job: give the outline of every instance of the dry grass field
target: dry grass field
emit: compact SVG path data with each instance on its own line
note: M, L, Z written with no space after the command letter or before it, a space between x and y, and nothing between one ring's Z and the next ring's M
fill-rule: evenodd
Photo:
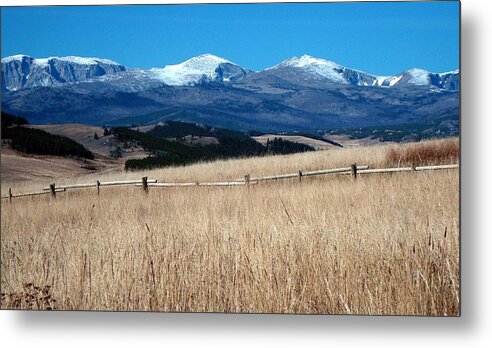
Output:
M349 177L336 175L266 183L244 187L151 188L147 195L138 187L102 188L100 197L91 189L61 193L54 199L47 196L14 199L10 204L4 200L1 209L1 272L2 308L30 308L34 309L244 312L416 315L459 315L459 174L457 170L360 176L356 182ZM97 179L139 178L144 175L164 181L206 181L241 178L248 173L252 175L275 174L305 170L346 166L354 162L375 167L394 166L391 148L402 153L412 145L389 145L335 150L283 156L230 160L143 172L112 174ZM46 180L26 182L2 182L2 191L11 186L15 192L36 190L47 184ZM419 156L422 162L454 163L457 158L437 158ZM80 180L68 178L56 184L96 180L87 176ZM437 149L457 139L428 143Z
M49 181L55 178L63 177L77 180L86 175L97 173L100 175L104 173L112 173L117 171L121 171L124 166L124 159L114 159L97 155L94 160L83 160L58 156L26 154L6 147L2 147L1 152L1 174L2 182L24 181L28 184L43 179Z

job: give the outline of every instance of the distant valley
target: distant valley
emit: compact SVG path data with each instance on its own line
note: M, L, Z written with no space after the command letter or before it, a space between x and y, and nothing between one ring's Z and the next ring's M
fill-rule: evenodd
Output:
M38 177L50 177L80 175L114 171L142 169L191 164L197 162L231 158L286 154L316 150L312 143L322 143L332 147L334 143L327 140L318 140L303 136L298 137L277 135L270 135L266 138L257 139L244 132L224 129L203 125L171 121L161 122L154 126L120 127L107 128L77 124L41 125L32 125L23 117L2 112L2 176L7 177L11 180L23 180Z

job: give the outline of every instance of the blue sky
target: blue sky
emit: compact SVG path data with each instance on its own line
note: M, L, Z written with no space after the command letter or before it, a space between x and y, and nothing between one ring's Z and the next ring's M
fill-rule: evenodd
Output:
M51 56L75 55L108 58L130 67L149 68L178 63L199 54L210 53L221 56L250 69L259 70L276 64L290 57L306 54L331 60L349 67L380 75L396 74L414 66L437 72L453 70L459 67L459 3L454 1L445 2L395 3L260 4L246 5L116 6L13 7L1 9L2 57L17 54L25 54L40 58Z

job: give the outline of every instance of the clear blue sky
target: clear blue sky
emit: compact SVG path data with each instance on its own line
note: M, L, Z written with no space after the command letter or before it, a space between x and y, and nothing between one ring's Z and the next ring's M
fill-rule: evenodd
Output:
M332 60L343 65L375 74L386 75L395 74L412 67L418 67L437 72L453 70L459 67L459 2L443 2L399 3L362 3L215 5L147 6L98 6L1 8L2 57L17 54L25 54L40 58L51 56L75 55L108 58L130 67L146 68L174 64L203 53L210 53L221 56L250 69L259 70L276 64L292 56L307 54Z

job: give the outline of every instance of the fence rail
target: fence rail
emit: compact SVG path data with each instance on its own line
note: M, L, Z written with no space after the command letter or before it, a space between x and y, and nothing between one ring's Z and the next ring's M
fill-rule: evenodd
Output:
M419 171L436 170L451 169L455 169L459 168L459 164L454 164L450 165L441 165L431 166L409 167L388 168L374 169L364 169L356 171L359 174L372 174L383 173L406 172ZM342 173L345 174L351 174L349 173Z
M247 183L244 181L232 181L230 182L201 182L203 183L198 182L192 183L194 182L180 183L169 182L167 183L163 182L151 183L147 186L150 187L186 187L209 186L239 186L244 185ZM135 185L140 187L143 185L140 183ZM250 184L255 184L252 182L250 182Z
M248 174L242 179L237 179L233 181L199 182L160 182L156 179L148 179L146 176L139 180L127 180L100 182L99 180L94 183L86 183L56 186L54 183L38 192L22 193L13 194L10 187L8 196L3 196L0 198L12 200L12 198L34 196L46 194L50 194L55 198L57 193L72 189L97 188L97 194L100 195L100 187L109 186L130 185L140 187L147 193L150 187L160 188L158 187L223 187L244 186L255 185L262 181L280 180L298 178L299 182L304 177L331 174L351 175L354 180L361 174L397 173L400 172L415 172L431 170L459 169L459 164L412 167L384 168L378 168L371 169L366 165L361 165L353 164L349 167L317 170L304 172L300 170L296 173L292 173L276 175L252 177Z
M111 181L105 182L87 183L79 184L65 185L57 186L57 188L71 189L86 188L101 186L109 186L126 185L141 184L143 180L123 180L121 181ZM157 183L157 179L147 179L148 184L149 183ZM50 190L50 187L46 187L42 189L45 190Z
M16 194L12 194L9 196L5 196L1 198L14 198L21 197L34 196L46 194L50 194L52 192L48 191L40 191L38 192L22 193ZM61 192L65 192L66 190L67 189L57 188L55 189L55 193Z

